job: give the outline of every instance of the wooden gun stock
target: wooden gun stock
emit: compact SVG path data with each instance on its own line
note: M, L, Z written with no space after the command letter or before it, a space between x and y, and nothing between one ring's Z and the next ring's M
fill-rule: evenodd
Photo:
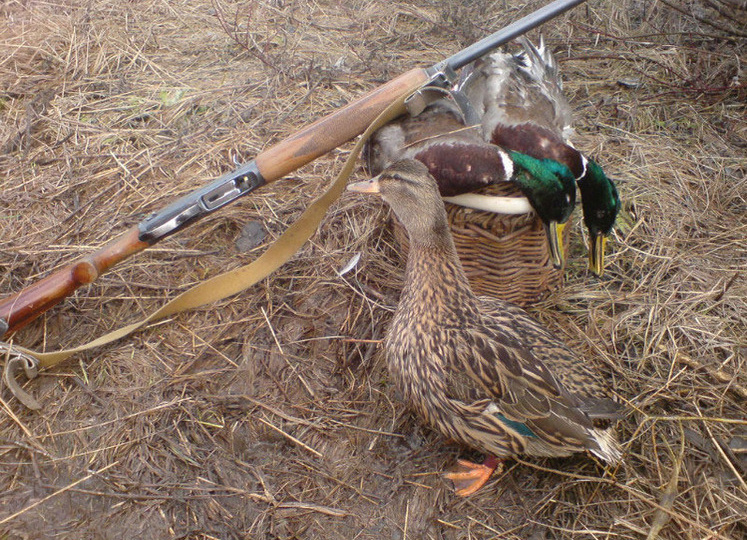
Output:
M117 263L148 247L148 243L138 241L139 231L137 227L133 227L121 236L110 242L94 253L83 257L77 261L58 270L14 295L0 300L0 317L8 326L7 333L19 329L35 319L70 295L81 286L91 283Z
M275 181L362 133L375 118L395 99L413 92L427 82L429 78L425 69L416 68L407 72L325 117L309 125L259 154L254 160L265 183ZM23 327L66 298L81 286L91 283L114 265L152 245L156 241L142 241L140 228L136 226L90 255L85 256L11 296L0 300L0 337Z

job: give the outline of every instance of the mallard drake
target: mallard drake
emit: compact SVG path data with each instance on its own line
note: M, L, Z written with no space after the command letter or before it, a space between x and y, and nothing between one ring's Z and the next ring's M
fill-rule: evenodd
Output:
M509 154L516 170L513 180L530 202L532 207L543 223L548 242L551 259L556 268L562 268L565 258L563 244L563 230L575 206L575 198L576 192L573 173L564 164L548 159L538 159L512 150Z
M497 299L473 295L455 249L446 214L436 182L423 164L412 159L396 162L373 179L347 186L352 192L377 193L389 204L407 231L410 243L404 288L384 344L390 375L408 403L423 420L448 438L488 454L482 465L460 460L456 469L445 476L453 480L460 495L472 494L484 484L503 459L522 454L533 456L565 456L585 450L612 464L620 459L620 450L611 426L620 409L610 390L586 359L579 357L519 307Z
M480 118L483 140L540 159L552 159L563 163L573 172L581 193L584 221L590 235L589 256L589 267L597 275L603 274L606 237L611 231L620 208L620 200L615 186L597 163L582 154L568 142L571 131L571 108L563 92L556 61L542 39L537 48L525 38L518 38L524 50L516 55L497 52L480 59L463 71L458 90L464 92Z
M403 159L415 159L424 163L437 181L441 195L447 197L470 192L493 183L512 181L519 187L542 222L546 231L551 259L556 267L562 267L564 260L562 231L575 205L576 192L574 175L568 167L554 160L536 158L518 152L508 151L483 139L478 126L466 126L455 105L444 98L432 104L417 116L405 116L383 127L374 134L367 148L368 169L373 174L377 174L393 162Z

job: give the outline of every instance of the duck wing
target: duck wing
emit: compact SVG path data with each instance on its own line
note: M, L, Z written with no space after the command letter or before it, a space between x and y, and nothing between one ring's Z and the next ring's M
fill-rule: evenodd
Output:
M513 174L513 164L505 151L483 140L477 126L466 126L451 106L436 102L418 116L405 116L383 127L374 134L370 141L367 152L369 170L374 175L399 159L416 159L424 163L437 181L442 196L452 196L473 191L482 187L510 179Z
M588 449L607 459L606 441L600 441L594 421L587 411L591 402L569 391L530 347L525 346L511 318L497 317L483 317L482 324L454 330L454 335L461 341L451 362L446 363L446 374L448 393L453 400L460 400L476 425L484 432L508 432L515 447L519 441L527 453L539 455L561 455ZM617 458L612 451L611 461Z
M476 137L479 141L479 134L470 134L454 107L447 100L439 100L428 106L421 114L416 116L404 115L387 124L375 132L368 141L364 153L370 174L375 175L379 173L394 162L404 158L404 152L412 147L426 144L435 137L451 135L455 137L468 139Z
M581 357L521 308L511 303L488 297L479 297L484 315L495 318L501 316L509 318L515 328L520 329L520 333L517 337L522 341L524 347L538 360L551 370L556 380L581 402L579 406L593 419L602 419L615 420L621 418L622 405L616 399L609 385L589 361Z
M540 128L546 132L544 136L552 143L564 143L572 133L572 117L571 108L563 92L556 61L541 38L538 48L525 38L519 38L519 42L523 48L522 52L515 54L497 52L476 61L474 65L464 70L458 87L467 97L480 116L484 139L523 152L509 142L517 135L517 130L499 137L502 129L521 126L523 131Z

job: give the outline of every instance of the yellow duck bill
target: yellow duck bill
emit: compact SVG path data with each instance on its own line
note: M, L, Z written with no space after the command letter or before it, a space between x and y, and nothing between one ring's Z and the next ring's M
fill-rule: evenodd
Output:
M360 193L380 193L379 176L376 176L372 178L364 181L351 183L347 185L347 190Z
M555 221L551 221L546 227L546 231L550 253L550 257L555 268L562 268L565 260L563 238L563 231L565 227L566 223L559 223Z
M600 277L604 274L604 261L607 238L604 234L600 234L590 236L589 255L589 269L595 274Z

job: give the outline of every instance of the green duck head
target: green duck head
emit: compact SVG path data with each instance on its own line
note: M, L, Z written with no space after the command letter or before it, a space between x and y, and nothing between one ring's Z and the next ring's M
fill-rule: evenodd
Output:
M548 159L537 159L521 153L511 151L510 156L516 168L513 180L519 187L530 203L545 227L551 256L554 266L560 268L564 262L564 255L562 233L566 223L572 212L575 205L576 193L576 182L573 174L567 166L556 161Z
M594 161L588 160L585 173L578 181L578 185L581 192L584 222L589 232L589 269L599 277L604 273L604 258L607 235L611 232L617 215L621 207L621 202L614 182L606 176L602 168Z

